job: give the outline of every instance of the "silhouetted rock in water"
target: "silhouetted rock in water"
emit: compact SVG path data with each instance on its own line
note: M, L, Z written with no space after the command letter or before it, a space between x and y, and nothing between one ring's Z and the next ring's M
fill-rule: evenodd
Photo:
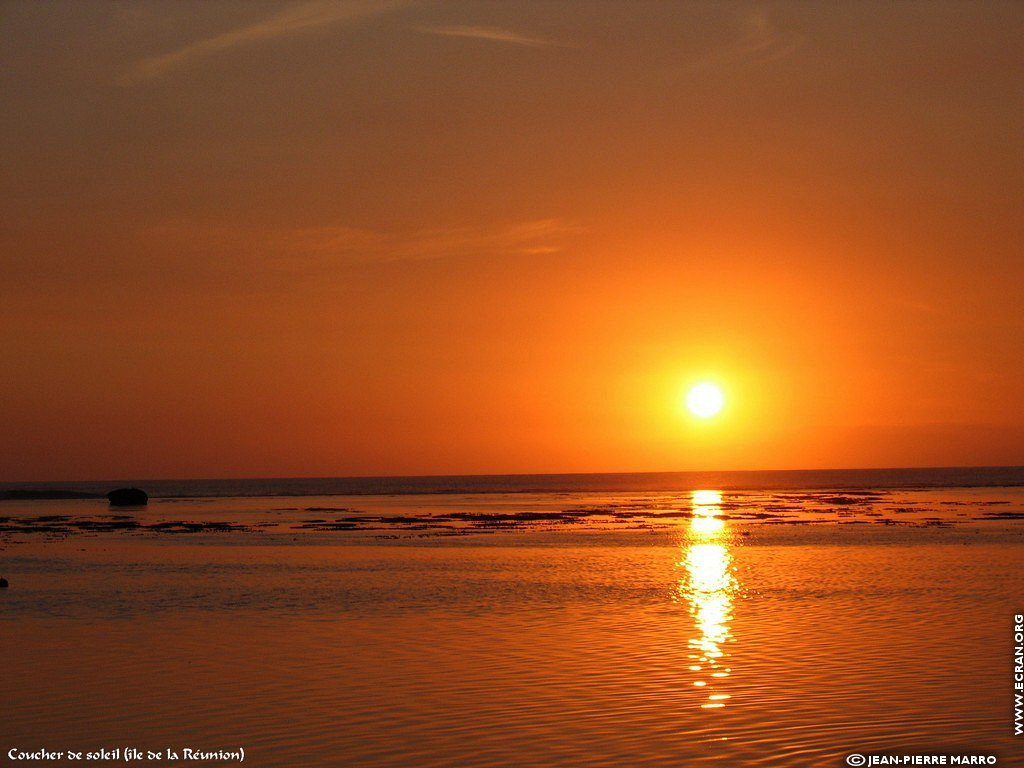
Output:
M111 506L142 506L148 504L148 495L143 490L136 488L120 488L107 493L107 497Z
M6 588L10 585L9 584L6 578L0 578L0 588Z

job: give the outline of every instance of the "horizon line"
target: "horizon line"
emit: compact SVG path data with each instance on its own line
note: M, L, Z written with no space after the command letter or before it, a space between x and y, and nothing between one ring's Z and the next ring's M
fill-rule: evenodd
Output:
M777 469L658 470L622 471L565 472L459 473L398 474L281 476L268 475L264 476L184 477L136 477L135 481L172 482L261 481L273 480L282 481L418 479L469 478L560 477L632 476L641 475L757 474L848 472L878 472L964 470L1024 470L1024 464L992 465L940 465L805 468ZM87 479L35 480L0 480L0 485L11 485L69 483L96 483L125 481L129 476Z

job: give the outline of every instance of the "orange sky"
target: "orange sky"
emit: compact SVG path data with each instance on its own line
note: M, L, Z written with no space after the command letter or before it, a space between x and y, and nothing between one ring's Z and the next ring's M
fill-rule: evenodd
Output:
M1024 91L1024 5L1014 2L795 3L561 2L182 2L5 2L0 7L3 165L0 249L0 479L279 476L1024 464L1024 216ZM699 424L679 406L685 386L704 377L721 382L729 401L721 416Z

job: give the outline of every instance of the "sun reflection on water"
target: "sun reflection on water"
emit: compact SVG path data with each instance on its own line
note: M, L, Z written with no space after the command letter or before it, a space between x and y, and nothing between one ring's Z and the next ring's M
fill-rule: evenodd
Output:
M692 663L688 669L696 674L693 684L708 691L707 699L700 707L707 709L722 708L731 695L718 690L732 672L727 663L728 655L726 645L731 639L730 622L732 617L733 597L737 584L732 567L732 557L727 544L725 520L720 517L722 496L718 491L703 490L692 492L693 517L683 544L683 556L679 565L686 570L678 585L678 594L687 602L694 621L696 633L689 641Z

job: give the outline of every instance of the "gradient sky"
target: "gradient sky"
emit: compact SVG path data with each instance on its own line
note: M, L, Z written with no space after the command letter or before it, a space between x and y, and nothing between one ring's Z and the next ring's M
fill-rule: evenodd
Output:
M0 480L1024 464L1024 4L1017 2L792 3L259 1L135 2L3 2L0 7L3 168L0 264ZM706 377L721 383L729 402L721 416L699 424L679 407L685 386Z

